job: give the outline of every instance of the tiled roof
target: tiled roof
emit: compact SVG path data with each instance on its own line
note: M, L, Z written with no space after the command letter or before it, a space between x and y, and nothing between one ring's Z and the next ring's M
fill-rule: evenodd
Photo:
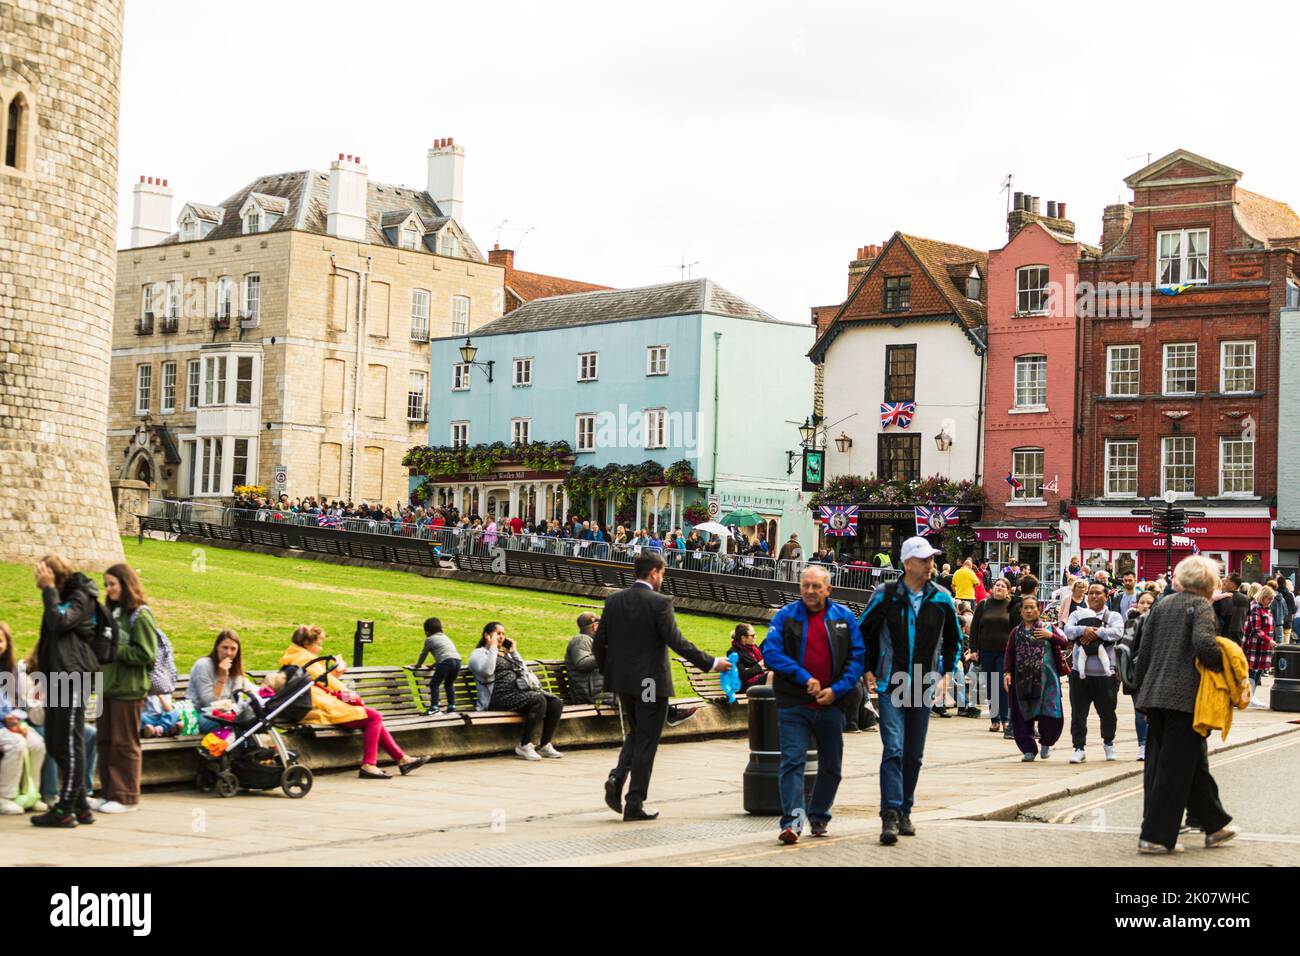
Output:
M505 287L523 303L543 298L577 293L608 290L612 287L519 270L508 270L505 279Z
M1287 204L1238 187L1235 191L1238 217L1247 232L1256 238L1267 242L1271 245L1285 244L1294 245L1300 237L1300 216ZM1284 244L1279 240L1293 240Z
M224 215L224 211L223 207L190 202L186 204L186 208L191 209L199 219L209 222L220 222Z
M956 266L961 272L962 282L972 266L977 267L982 277L987 277L987 253L958 245L904 234L900 232L897 236L927 272L953 308L954 314L971 330L985 325L986 283L981 282L980 301L966 299L963 289L958 289L948 267Z
M289 201L286 197L269 195L254 191L248 194L248 198L255 200L264 210L283 216L288 211Z
M1083 242L1075 237L1049 228L1039 222L1037 225L1050 237L1059 243L1065 245L1078 245L1083 254L1089 256L1100 256L1101 248Z
M328 210L328 174L315 170L303 170L260 177L244 186L218 206L209 208L224 211L222 220L204 239L211 240L236 237L242 234L242 223L237 213L251 194L281 200L284 210L280 217L266 232L297 230L325 235ZM435 231L448 221L426 191L376 182L368 181L367 204L367 225L368 241L377 245L391 245L384 235L380 221L385 214L397 211L414 211L431 231ZM467 234L463 234L460 258L485 261L477 246ZM173 243L179 240L174 233L162 242Z
M478 329L474 335L493 335L679 315L704 314L736 317L768 322L778 322L775 318L706 278L702 278L639 288L577 293L533 300Z

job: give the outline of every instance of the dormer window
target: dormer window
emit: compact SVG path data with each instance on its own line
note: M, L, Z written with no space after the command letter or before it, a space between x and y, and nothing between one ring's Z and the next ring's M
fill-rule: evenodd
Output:
M967 299L974 301L979 301L981 290L981 278L977 267L972 267L971 271L966 280L965 285L965 295Z
M244 234L254 234L271 229L288 210L288 202L285 198L257 193L250 193L240 211Z
M444 256L456 257L459 253L459 244L457 238L448 231L444 231L439 238L439 253Z
M200 238L198 222L194 217L188 217L181 222L179 238L181 242L192 241Z
M401 229L401 248L409 250L415 250L419 247L420 239L420 233L413 223L409 223Z
M259 208L254 206L245 213L243 225L243 234L253 234L261 231L261 212Z

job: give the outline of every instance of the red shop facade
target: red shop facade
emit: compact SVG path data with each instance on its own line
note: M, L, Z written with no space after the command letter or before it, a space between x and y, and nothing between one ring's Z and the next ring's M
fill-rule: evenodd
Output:
M1239 572L1245 581L1259 581L1270 569L1273 516L1268 509L1234 509L1230 512L1218 514L1207 508L1207 517L1188 517L1185 534L1175 539L1171 554L1172 564L1196 552L1219 560L1229 572ZM1150 580L1166 571L1165 537L1152 532L1150 519L1129 514L1127 510L1080 508L1078 518L1080 548L1084 564L1094 568L1109 564L1118 575L1132 568L1141 580Z

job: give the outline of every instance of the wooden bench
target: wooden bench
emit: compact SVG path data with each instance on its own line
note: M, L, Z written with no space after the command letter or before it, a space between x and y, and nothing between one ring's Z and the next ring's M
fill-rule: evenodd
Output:
M565 703L561 720L614 715L617 710L608 706L571 703L567 675L563 660L526 661L529 668L538 678L542 690L559 698ZM469 668L463 665L453 684L456 692L457 714L469 725L508 724L521 723L525 720L522 715L512 711L477 710L477 684ZM429 700L428 685L434 669L428 666L417 668L407 664L404 669L409 675L423 706L427 710Z

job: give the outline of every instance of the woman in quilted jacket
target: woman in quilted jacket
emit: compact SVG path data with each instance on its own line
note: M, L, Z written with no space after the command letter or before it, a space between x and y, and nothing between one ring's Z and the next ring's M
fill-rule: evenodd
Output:
M1242 647L1247 659L1252 692L1258 688L1266 671L1272 667L1273 647L1276 639L1274 618L1269 608L1276 599L1276 593L1270 586L1261 587L1251 604L1243 629Z
M1062 704L1061 679L1069 674L1067 654L1068 641L1059 627L1041 623L1038 599L1034 594L1022 595L1019 621L1012 629L1004 654L1003 686L1010 699L1012 732L1026 763L1038 758L1047 759L1064 726ZM1036 723L1038 738L1036 742L1032 732Z

